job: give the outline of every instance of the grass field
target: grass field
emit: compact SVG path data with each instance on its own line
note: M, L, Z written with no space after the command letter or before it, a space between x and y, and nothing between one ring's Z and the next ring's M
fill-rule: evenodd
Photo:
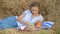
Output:
M54 34L54 31L52 30L46 30L34 31L31 30L30 32L19 31L16 29L8 29L6 30L2 30L1 29L0 34Z

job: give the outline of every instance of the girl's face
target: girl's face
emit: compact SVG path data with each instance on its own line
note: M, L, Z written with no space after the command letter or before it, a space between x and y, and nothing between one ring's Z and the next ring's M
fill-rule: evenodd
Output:
M38 14L39 10L40 9L36 6L32 7L31 6L31 10L33 14Z

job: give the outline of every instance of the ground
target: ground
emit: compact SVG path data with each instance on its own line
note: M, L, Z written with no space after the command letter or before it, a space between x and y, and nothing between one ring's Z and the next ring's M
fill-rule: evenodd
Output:
M7 30L2 30L1 29L0 34L54 34L54 31L52 30L45 30L35 31L31 30L30 32L20 31L16 29L5 29Z

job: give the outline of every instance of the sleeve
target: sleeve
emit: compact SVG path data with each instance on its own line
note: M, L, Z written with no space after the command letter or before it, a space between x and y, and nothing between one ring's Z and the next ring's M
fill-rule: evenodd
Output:
M30 13L30 10L25 10L23 13L24 15Z
M44 16L40 15L38 16L34 18L33 18L31 22L34 23L37 21L39 21L43 22L43 17Z
M39 21L40 19L41 23L44 19L42 15L41 14L38 18Z

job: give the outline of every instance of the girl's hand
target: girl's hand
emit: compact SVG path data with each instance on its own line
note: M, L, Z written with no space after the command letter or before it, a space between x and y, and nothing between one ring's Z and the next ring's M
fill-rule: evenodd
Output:
M32 29L35 28L35 25L31 23L29 23L28 27Z
M41 28L41 24L42 26L41 21L37 21L35 24L37 28Z

